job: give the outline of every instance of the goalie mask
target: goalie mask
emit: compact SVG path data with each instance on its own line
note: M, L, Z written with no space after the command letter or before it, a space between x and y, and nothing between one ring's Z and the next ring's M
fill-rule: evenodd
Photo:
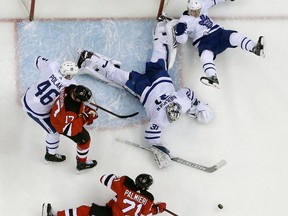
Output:
M66 61L61 65L59 70L62 76L66 79L72 80L70 79L74 78L72 77L77 74L79 69L78 68L76 64L77 63L75 63L71 61Z
M83 102L87 101L92 97L92 93L90 89L84 86L80 85L79 85L75 87L72 92L73 99L74 99L79 102Z
M180 104L176 103L177 102L173 102L169 104L166 108L166 112L168 119L170 123L174 121L175 121L180 118L181 114L181 108Z
M135 180L135 182L136 186L142 190L148 190L149 188L153 183L153 179L151 175L147 174L141 174L137 176Z

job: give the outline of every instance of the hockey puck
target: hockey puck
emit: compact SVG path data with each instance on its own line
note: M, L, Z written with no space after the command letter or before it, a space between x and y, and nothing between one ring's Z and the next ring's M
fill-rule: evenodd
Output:
M221 209L223 209L223 205L222 204L218 204L218 208Z

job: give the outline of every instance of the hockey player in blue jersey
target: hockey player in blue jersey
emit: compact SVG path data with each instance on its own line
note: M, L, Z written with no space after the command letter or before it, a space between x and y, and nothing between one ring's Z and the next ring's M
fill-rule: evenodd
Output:
M188 0L187 10L181 16L175 28L176 41L181 44L184 44L191 37L193 44L198 50L201 61L203 65L203 69L206 76L200 78L202 83L213 86L218 87L219 83L216 73L216 68L214 62L215 57L228 48L234 48L239 47L242 49L263 57L265 56L265 44L264 37L260 36L257 43L247 37L242 35L234 30L226 30L222 28L208 16L208 9L220 3L225 2L225 0Z
M43 128L47 133L46 140L46 149L45 160L51 162L63 162L67 157L58 153L58 149L60 140L60 135L51 124L50 119L50 113L55 100L58 95L63 88L72 84L76 84L74 77L77 73L79 69L75 63L70 61L66 61L61 64L56 61L49 60L40 56L36 60L36 66L39 71L39 76L38 80L29 87L26 91L22 98L22 105L24 110L28 115L31 118Z
M175 90L172 80L167 71L167 40L166 27L167 21L164 20L158 23L154 32L153 41L154 48L151 59L146 65L146 69L144 74L132 70L132 72L125 71L115 66L109 59L98 54L87 51L83 51L79 57L78 64L81 68L79 72L89 74L101 80L125 89L138 98L144 107L150 121L145 131L145 138L149 146L154 154L155 160L161 168L171 165L171 160L169 156L169 150L164 145L161 139L162 130L171 123L179 118L181 114L185 113L202 123L207 123L211 121L213 117L213 113L206 105L197 99L193 91L189 88L182 88Z

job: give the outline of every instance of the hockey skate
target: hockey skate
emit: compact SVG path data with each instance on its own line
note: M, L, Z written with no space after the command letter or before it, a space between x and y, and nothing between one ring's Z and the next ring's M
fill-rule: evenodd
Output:
M264 58L265 56L265 38L262 36L260 36L257 43L255 47L254 46L251 52L253 52L255 55L260 56Z
M45 157L44 157L47 163L52 162L62 162L66 160L66 156L65 155L57 154L59 153L54 154L50 154L47 149L46 147L46 152Z
M162 168L160 169L170 166L172 164L171 159L169 154L170 152L166 147L158 145L154 145L150 148L153 154L154 154L154 158L159 168Z
M87 64L83 65L82 65L85 60L90 59L91 59L91 58L94 54L95 56L104 60L111 63L112 64L117 68L120 68L121 64L121 62L119 61L113 60L101 54L85 50L83 50L79 49L78 52L79 56L78 57L77 65L79 68L87 66L85 65Z
M214 75L210 77L204 77L204 76L200 78L200 81L205 85L217 88L219 89L219 83L218 79L216 75Z
M52 208L51 204L49 203L45 204L47 203L43 203L42 208L42 216L55 216L57 215Z
M77 164L76 168L78 172L82 171L83 170L90 169L96 166L97 165L97 161L95 160L88 160L85 162L80 162L77 158Z

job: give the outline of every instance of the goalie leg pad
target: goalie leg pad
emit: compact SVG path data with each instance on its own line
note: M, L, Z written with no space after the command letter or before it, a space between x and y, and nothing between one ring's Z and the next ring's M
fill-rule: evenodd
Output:
M151 150L154 156L154 158L159 168L162 168L160 169L170 166L172 164L171 159L168 153L166 153L158 148L154 146L153 147L152 145ZM164 148L166 149L165 146Z
M176 39L174 25L175 27L178 22L178 19L174 19L170 21L169 21L166 26L167 39L168 51L169 51L168 56L168 69L171 69L173 66L176 58L177 50L177 43Z
M95 70L89 67L84 67L79 70L80 74L87 74L95 78L96 79L101 81L108 85L122 89L124 88L120 85L106 78L107 77L103 74L99 72L101 71L98 69Z

